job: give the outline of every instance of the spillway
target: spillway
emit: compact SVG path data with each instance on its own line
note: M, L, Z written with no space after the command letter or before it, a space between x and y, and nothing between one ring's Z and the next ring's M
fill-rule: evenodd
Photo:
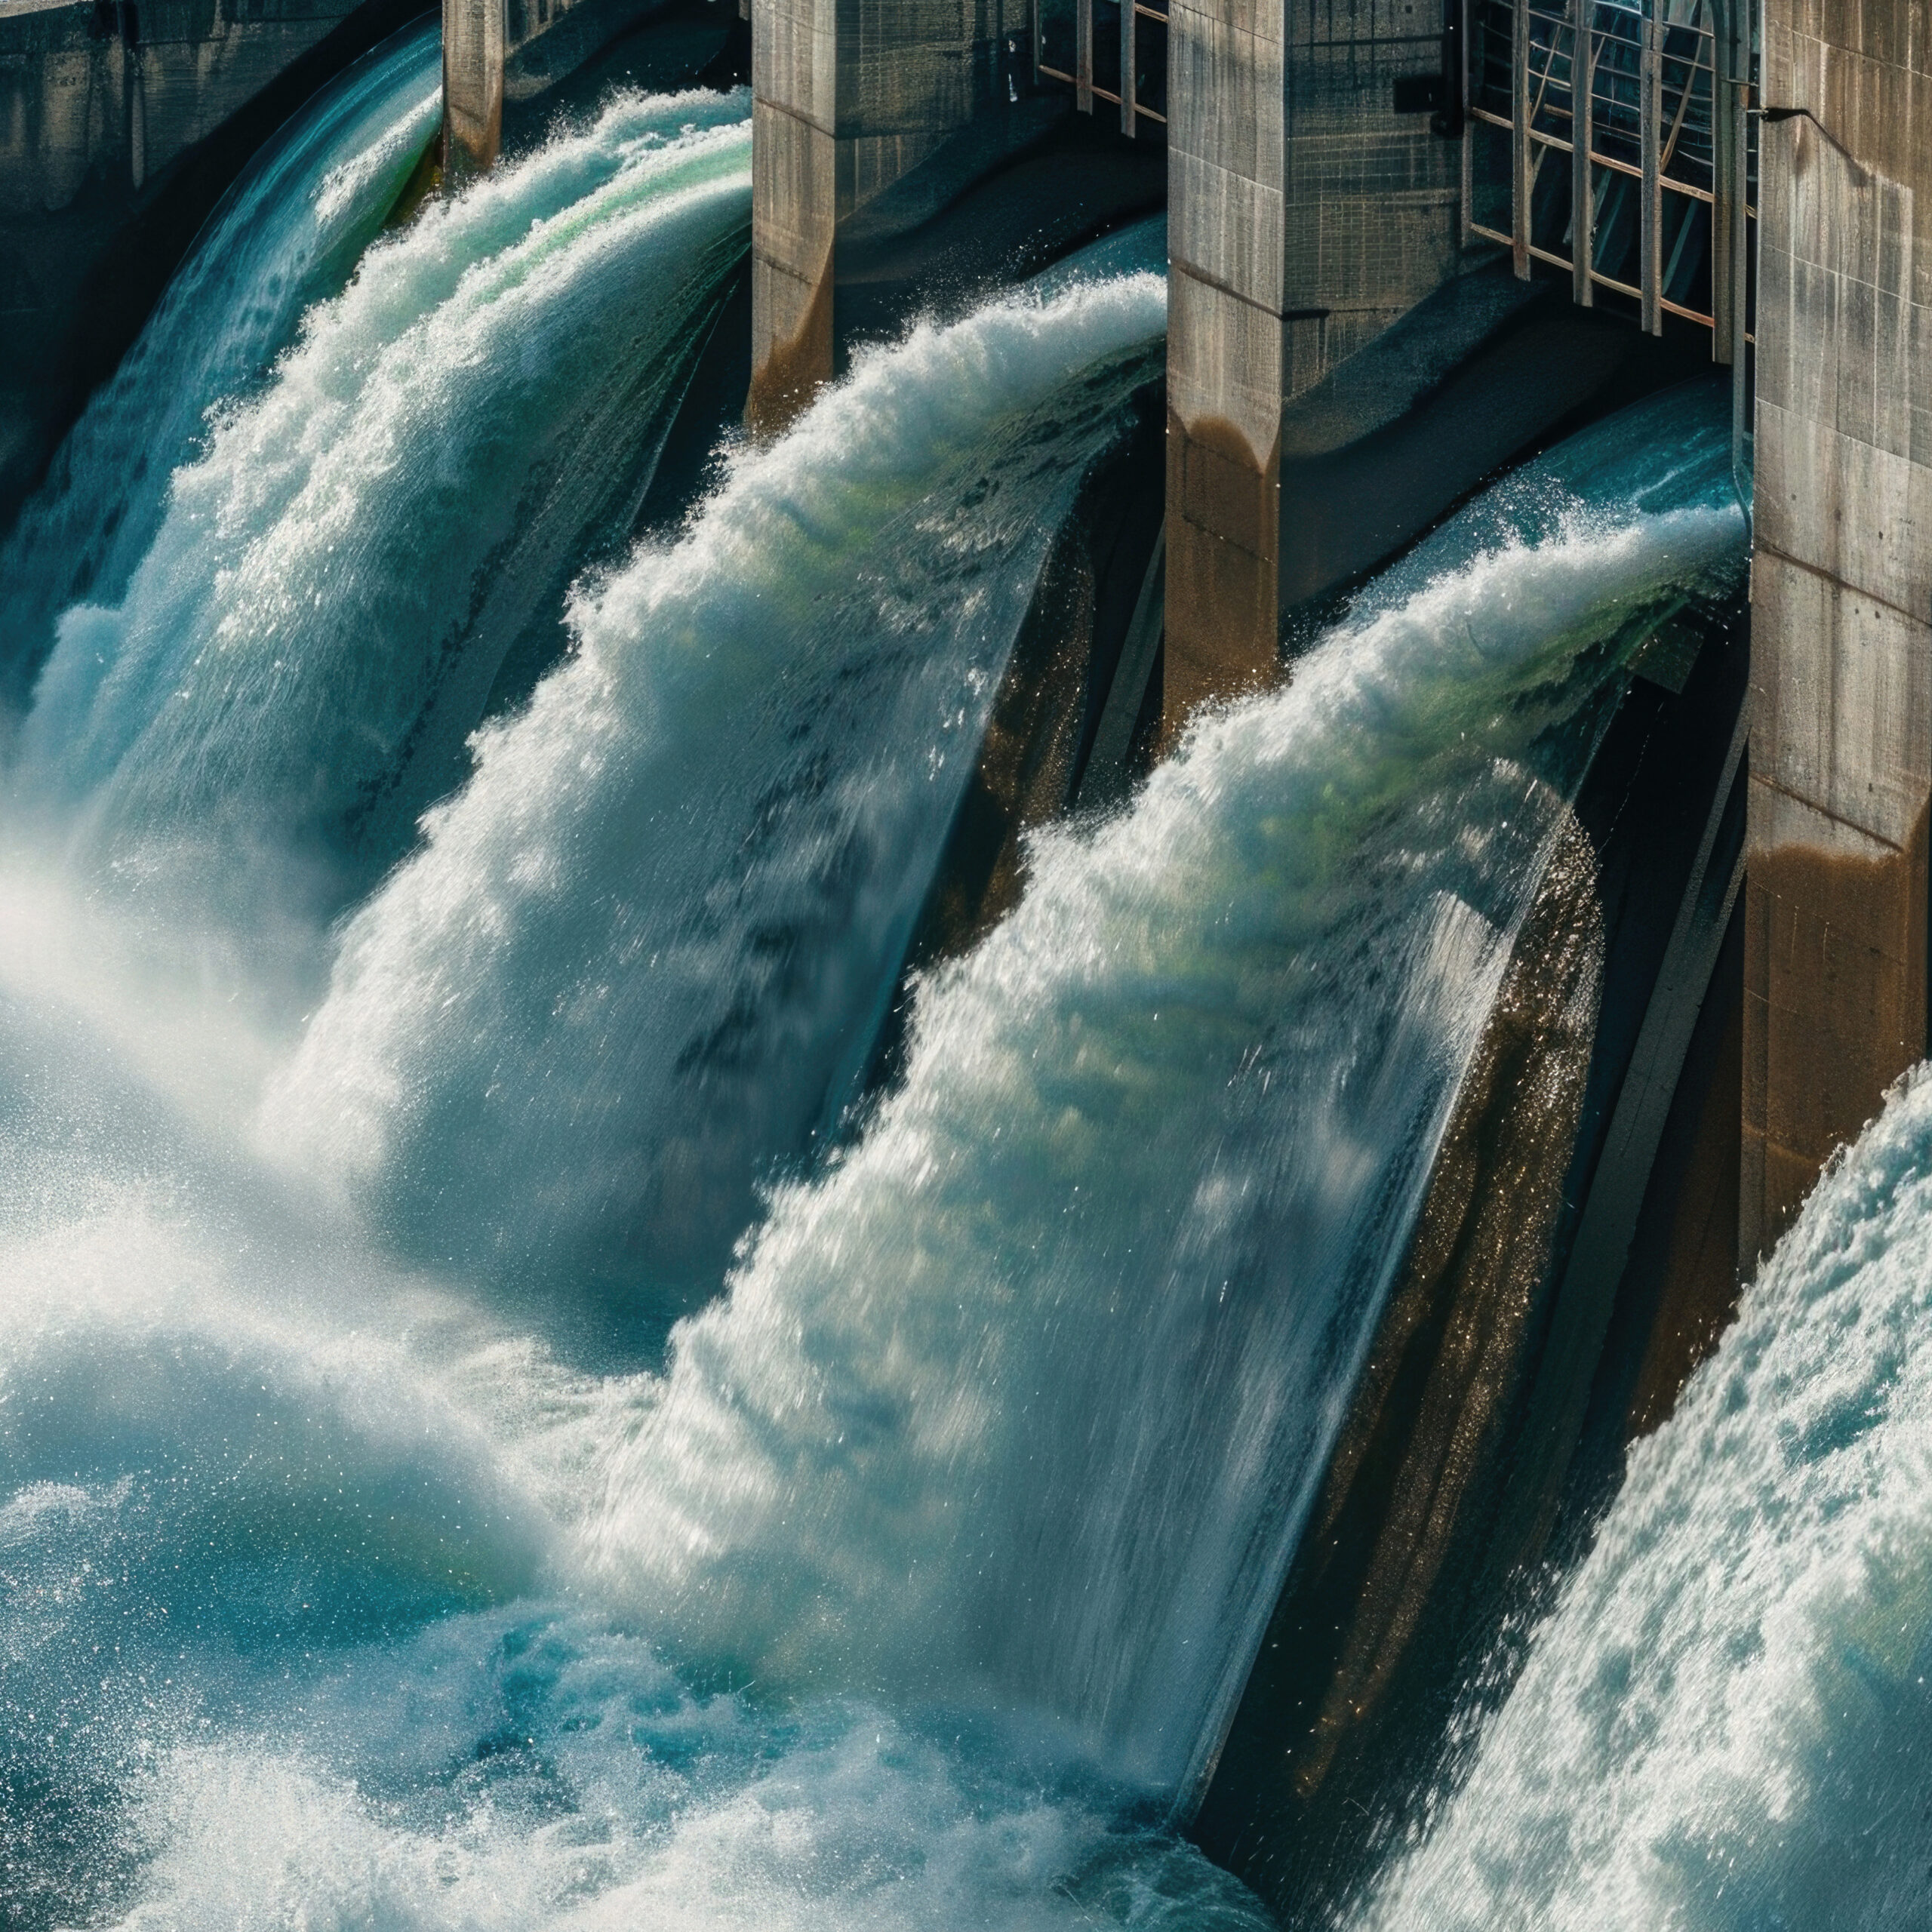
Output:
M680 541L649 546L577 607L575 656L515 718L485 736L475 779L431 821L426 845L349 923L325 1001L271 1108L269 1129L291 1158L330 1172L412 1239L510 1274L596 1284L648 1315L713 1294L773 1161L801 1157L852 1092L960 798L1048 544L1087 460L1117 432L1120 405L1150 374L1162 321L1159 283L1140 275L995 306L950 329L921 328L893 355L873 359L784 443L742 459Z
M325 918L411 841L415 813L462 774L464 740L485 710L499 666L548 592L560 598L598 525L641 494L652 445L639 438L685 361L687 340L742 252L749 192L749 134L741 99L621 96L595 121L371 251L349 288L313 310L263 392L222 420L205 456L174 472L160 527L118 603L78 603L64 614L21 733L14 786L23 807L56 811L74 851L167 892L198 889L213 922L260 926L267 902L288 920Z
M1124 804L1034 829L1019 904L971 949L903 972L1054 538L1159 365L1165 294L1132 236L863 355L779 441L725 440L681 522L636 534L637 507L745 247L749 148L742 96L622 94L367 250L211 373L133 548L69 583L8 761L0 914L0 1872L17 1921L51 1926L1262 1927L1263 1908L1177 1832L1219 1744L1346 1411L1497 986L1637 650L1685 598L1734 595L1743 538L1723 422L1682 401L1611 421L1494 488L1359 595L1273 691L1207 715ZM293 235L337 189L368 217L417 136L411 42L290 136ZM867 1078L895 994L910 1013L890 1078ZM72 465L29 516L60 528ZM74 445L112 468L108 416Z
M1472 1733L1418 1842L1404 1850L1348 1924L1365 1929L1575 1927L1904 1927L1921 1917L1927 1841L1927 1675L1932 1634L1932 1527L1926 1521L1927 1284L1932 1278L1932 1084L1919 1069L1827 1177L1746 1297L1738 1320L1667 1424L1639 1447L1590 1555L1538 1629L1515 1691Z
M288 344L309 305L342 287L440 125L440 35L432 24L418 24L365 58L269 141L220 203L135 346L62 445L51 475L0 545L0 713L18 714L51 643L54 620L78 601L118 599L154 537L175 469L195 454L209 434L209 415L258 382Z

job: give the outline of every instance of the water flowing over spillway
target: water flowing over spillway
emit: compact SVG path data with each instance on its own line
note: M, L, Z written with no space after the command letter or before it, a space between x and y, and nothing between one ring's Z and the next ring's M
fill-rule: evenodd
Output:
M749 132L740 99L620 97L583 134L565 137L371 253L346 293L313 312L263 395L222 422L205 457L174 475L163 522L118 604L69 610L22 731L18 789L66 804L73 839L100 863L198 888L232 925L262 924L265 895L291 916L334 912L343 889L406 845L414 814L451 780L505 651L529 614L495 611L494 581L543 586L601 506L596 495L673 371L697 312L741 251L749 204ZM561 558L529 554L552 536Z
M673 534L626 536L691 354L745 247L749 145L742 96L624 96L368 250L346 286L318 290L267 375L262 342L222 367L135 555L67 599L8 759L0 898L0 1885L23 1922L141 1926L1253 1927L1266 1915L1171 1829L1226 1721L1350 1392L1471 1049L1635 635L1685 592L1726 590L1741 548L1723 426L1697 408L1611 423L1491 492L1364 593L1275 691L1205 719L1121 811L1035 834L1020 904L973 950L919 977L899 1077L849 1113L1054 533L1159 358L1164 285L1107 255L868 354L777 444L721 450L710 493ZM385 157L414 140L414 45L395 54L356 151ZM491 703L505 656L547 626L561 648L526 703ZM291 139L303 208L346 164L316 124ZM1871 1666L1890 1685L1907 1667L1872 1622Z
M54 620L78 601L118 597L154 536L172 473L205 436L208 413L257 379L284 347L309 303L341 287L440 125L440 33L427 23L406 31L351 69L269 143L223 202L137 345L63 445L51 478L0 546L0 713L17 709L51 641Z
M271 1110L288 1154L340 1176L432 1250L514 1269L626 1283L645 1309L713 1291L771 1159L800 1151L861 1061L959 799L1041 561L1087 457L1112 435L1118 403L1149 372L1163 316L1161 285L1145 275L1075 288L1048 307L1004 306L873 361L777 449L745 458L681 542L647 548L577 610L578 654L515 721L486 737L475 781L432 822L427 846L351 922L330 992Z
M1354 1922L1362 1928L1615 1932L1664 1925L1700 1932L1780 1926L1863 1932L1923 1922L1931 1788L1927 1679L1932 1666L1932 1510L1925 1428L1932 1395L1932 1080L1921 1067L1820 1188L1746 1299L1740 1318L1665 1427L1635 1451L1623 1493L1531 1648L1514 1693L1481 1730L1455 1791Z

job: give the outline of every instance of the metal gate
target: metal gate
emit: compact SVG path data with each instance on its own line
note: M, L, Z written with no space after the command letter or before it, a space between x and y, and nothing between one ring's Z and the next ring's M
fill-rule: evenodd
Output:
M1755 140L1748 95L1756 69L1755 8L1743 0L1467 0L1465 210L1471 234L1507 245L1524 277L1537 260L1570 272L1579 303L1625 308L1653 334L1670 314L1712 328L1715 359L1732 361L1747 340L1753 292Z

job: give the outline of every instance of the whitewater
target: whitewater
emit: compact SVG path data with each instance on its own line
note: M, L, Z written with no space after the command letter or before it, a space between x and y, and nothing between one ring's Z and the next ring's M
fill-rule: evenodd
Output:
M749 149L743 97L623 95L396 233L225 366L125 568L93 565L78 597L45 565L51 640L8 755L0 884L0 1879L23 1922L167 1927L1253 1927L1266 1915L1176 1831L1227 1718L1335 1432L1496 984L1632 650L1686 598L1732 594L1743 544L1721 412L1699 402L1605 425L1488 494L1367 590L1270 694L1204 718L1121 811L1035 833L1020 906L976 948L918 978L902 1069L880 1091L863 1075L1051 538L1160 362L1164 285L1109 254L870 352L777 444L726 442L678 528L630 536L667 418L744 248ZM379 208L417 132L414 42L391 51L363 173L306 135L296 226ZM547 667L525 697L498 681L534 651Z
M1427 1826L1350 1923L1366 1929L1675 1928L1702 1932L1789 1926L1861 1932L1922 1921L1932 1799L1927 1682L1932 1655L1932 1074L1922 1066L1903 1081L1854 1149L1836 1161L1746 1297L1739 1318L1661 1430L1634 1449L1623 1490L1549 1618L1534 1635L1521 1678L1502 1708L1480 1727Z

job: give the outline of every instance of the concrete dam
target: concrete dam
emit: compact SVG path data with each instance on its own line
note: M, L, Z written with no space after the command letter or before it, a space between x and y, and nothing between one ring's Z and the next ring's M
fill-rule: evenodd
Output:
M315 8L0 0L0 1137L17 1186L0 1236L0 1921L11 1925L1232 1928L1889 1928L1914 1922L1932 1836L1923 1663L1932 1646L1932 41L1901 0L320 0Z

